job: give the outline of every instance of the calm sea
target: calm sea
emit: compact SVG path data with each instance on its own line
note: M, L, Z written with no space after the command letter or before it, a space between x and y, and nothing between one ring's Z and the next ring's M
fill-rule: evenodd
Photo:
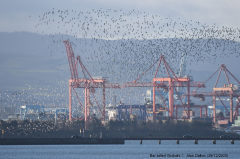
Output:
M230 141L217 141L216 145L212 145L212 141L199 141L197 145L194 144L193 141L180 141L179 145L176 144L176 141L163 141L159 146L158 141L143 141L141 146L139 141L125 141L125 145L49 145L38 145L16 146L14 145L0 146L0 158L4 159L11 158L42 158L60 159L63 158L81 158L86 159L90 158L99 159L122 159L129 158L133 159L150 158L160 158L164 159L177 158L185 158L189 159L194 158L194 159L201 158L221 158L240 159L240 141L235 141L234 145L231 145ZM172 157L173 154L176 157Z

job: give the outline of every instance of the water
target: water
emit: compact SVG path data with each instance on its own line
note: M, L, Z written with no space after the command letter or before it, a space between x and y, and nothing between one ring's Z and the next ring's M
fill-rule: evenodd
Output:
M240 141L235 141L234 145L231 144L229 140L223 141L217 141L216 145L212 145L212 141L199 141L197 145L194 144L193 141L180 141L179 145L176 144L176 141L162 141L161 145L159 145L157 140L155 141L146 141L144 140L141 146L139 141L125 141L125 145L8 145L6 146L0 145L0 158L6 159L9 158L45 158L57 159L66 158L82 158L86 159L90 158L99 159L124 159L129 158L133 159L150 158L163 158L167 159L176 158L185 158L189 159L194 158L194 159L201 158L206 158L204 157L196 157L194 156L199 154L207 156L217 154L227 154L228 157L213 156L208 158L221 158L240 159ZM155 155L162 155L167 154L176 155L180 155L180 157L150 157L150 154ZM194 157L187 157L187 155L193 155Z

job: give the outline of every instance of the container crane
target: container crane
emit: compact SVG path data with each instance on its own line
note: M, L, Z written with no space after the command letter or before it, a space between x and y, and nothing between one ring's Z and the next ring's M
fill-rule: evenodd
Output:
M65 45L69 64L71 74L71 78L69 80L69 120L72 121L72 90L74 91L80 105L85 116L85 129L88 129L88 126L90 118L90 111L89 107L93 105L90 99L90 95L91 95L99 109L100 112L102 116L101 120L105 120L105 88L111 88L116 89L121 87L118 83L108 83L108 81L103 77L93 78L82 62L80 56L74 57L73 49L72 48L71 44L68 40L62 41ZM94 94L96 88L102 88L102 110ZM75 88L84 88L85 92L84 101L84 107L80 100L76 91ZM80 78L78 76L78 66L80 66L80 70L82 71L82 76L84 77Z

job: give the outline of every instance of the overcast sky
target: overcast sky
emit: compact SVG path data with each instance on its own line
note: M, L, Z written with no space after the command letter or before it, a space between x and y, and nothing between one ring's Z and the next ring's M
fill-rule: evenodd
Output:
M42 15L46 12L54 10L63 10L90 11L93 9L121 9L126 12L133 10L155 14L165 17L180 18L184 21L188 21L192 20L201 22L203 24L214 25L221 27L223 26L237 29L240 23L239 19L240 11L240 0L201 0L197 1L189 0L125 0L69 0L65 1L55 0L41 0L37 1L29 0L13 0L9 1L5 0L1 0L0 11L0 19L1 23L0 32L10 32L21 31L36 32L37 30L35 27L39 20L39 15Z
M204 24L211 26L216 26L220 28L225 27L231 28L234 30L240 27L239 17L240 13L240 0L168 0L0 0L0 32L14 32L25 31L35 33L41 33L43 32L38 32L44 30L46 25L41 28L35 26L39 23L39 19L47 12L56 11L74 10L78 12L88 12L94 10L106 10L110 9L115 10L122 10L122 12L127 13L133 10L136 11L148 13L152 15L157 15L163 17L171 17L173 21L177 20L184 23L189 21L200 22L202 26ZM238 58L235 58L236 61L231 61L224 58L224 62L229 66L231 71L233 68L237 69L236 64L238 64ZM56 34L56 28L53 24L53 29L48 29L43 33L51 34ZM209 65L203 64L197 68L205 70L210 69ZM67 34L66 31L70 29L62 26L64 28L59 32ZM135 14L132 21L128 21L128 24L138 20ZM219 67L223 60L216 64L212 69ZM153 33L150 32L154 29L148 29L148 35ZM57 17L57 14L53 15ZM47 17L50 19L50 15ZM118 30L124 30L122 28ZM149 37L153 39L153 36ZM239 33L238 36L240 39ZM68 19L64 21L70 20Z

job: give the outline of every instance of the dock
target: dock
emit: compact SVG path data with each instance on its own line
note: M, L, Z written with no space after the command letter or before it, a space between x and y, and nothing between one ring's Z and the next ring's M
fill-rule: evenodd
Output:
M0 145L90 145L110 144L124 144L124 139L112 139L88 138L3 138L5 139L0 139Z

